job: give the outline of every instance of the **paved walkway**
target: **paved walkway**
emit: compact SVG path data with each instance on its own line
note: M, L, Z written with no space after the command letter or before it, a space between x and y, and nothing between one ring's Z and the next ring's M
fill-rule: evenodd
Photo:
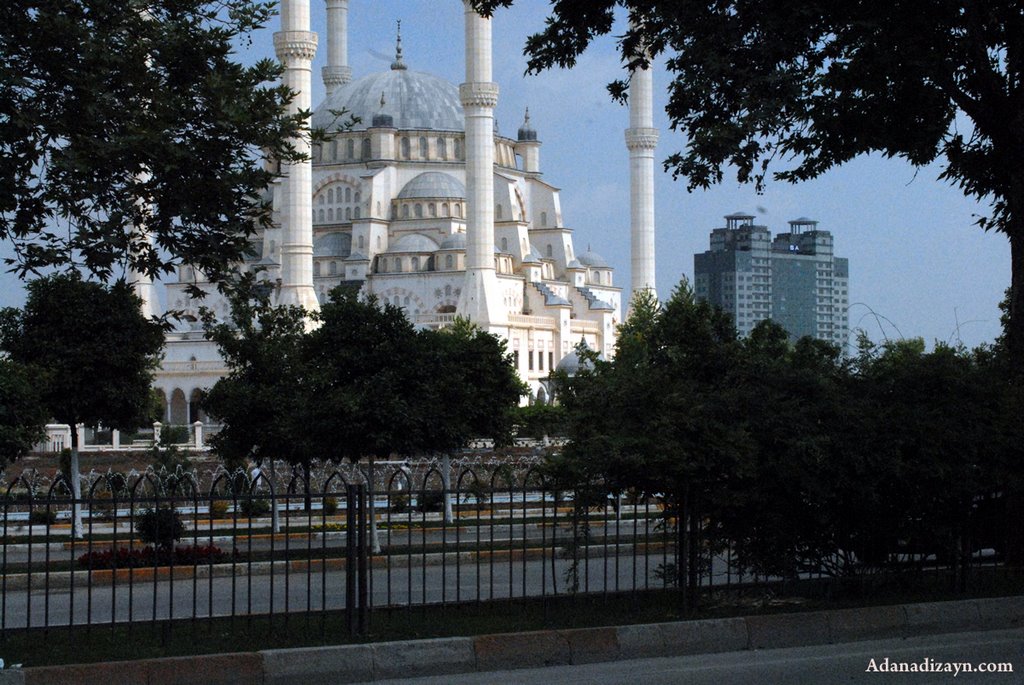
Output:
M833 683L878 683L886 685L926 685L934 683L1024 683L1024 628L1010 630L950 634L819 646L647 659L544 668L378 681L373 685L472 685L476 684L611 685L679 685L825 685ZM898 662L920 666L929 658L929 669L941 664L968 663L972 665L1010 663L1013 673L889 672L880 670ZM878 671L869 671L873 658Z

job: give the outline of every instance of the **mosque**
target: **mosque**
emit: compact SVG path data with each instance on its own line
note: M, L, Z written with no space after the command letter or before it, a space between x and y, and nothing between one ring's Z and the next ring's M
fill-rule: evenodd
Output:
M281 4L281 30L274 35L275 52L286 68L282 81L298 94L290 107L313 111L311 126L318 135L294 141L310 160L283 166L267 197L273 202L273 224L254 239L248 269L256 269L275 290L277 301L316 310L332 288L342 283L357 285L361 292L400 307L419 327L444 327L460 315L504 338L534 401L549 401L542 381L581 341L606 355L612 353L624 303L611 266L595 252L577 250L560 208L559 190L542 176L540 139L527 110L515 136L498 129L494 115L500 88L492 82L491 23L465 3L466 81L459 85L409 67L403 58L400 33L390 70L364 75L353 74L346 58L350 0L327 0L327 65L322 74L328 97L316 107L311 106L311 64L319 42L309 25L310 0L284 0ZM227 372L214 345L206 341L186 287L195 284L209 293L203 303L224 319L228 306L198 272L181 266L175 282L165 283L167 305L188 313L167 339L166 354L154 383L166 402L166 424L182 425L205 419L197 406L201 392ZM624 140L630 152L632 292L654 288L654 150L658 134L652 123L650 70L636 70L631 78L629 127ZM137 276L139 294L151 309L157 301L153 284Z

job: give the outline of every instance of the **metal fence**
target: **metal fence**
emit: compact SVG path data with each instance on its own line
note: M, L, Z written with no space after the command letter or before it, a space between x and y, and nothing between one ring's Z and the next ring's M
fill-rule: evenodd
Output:
M79 499L73 498L68 481L59 477L42 489L25 477L8 485L2 495L2 546L0 550L0 627L4 631L64 627L84 631L101 624L128 624L305 615L344 611L353 632L364 632L372 608L511 600L582 593L609 593L668 586L672 581L663 571L674 563L675 535L657 500L611 501L583 509L571 493L551 491L533 470L494 469L483 478L474 467L454 471L448 480L439 469L402 466L380 471L372 496L366 475L358 469L328 472L315 484L296 472L284 480L261 473L222 473L204 485L192 474L107 474L87 482ZM80 538L73 534L76 509L82 520Z
M288 468L214 473L200 479L194 472L91 475L76 500L66 479L59 476L47 483L24 475L1 490L3 539L0 549L0 628L3 634L37 630L92 631L103 625L129 630L141 624L197 624L227 621L230 626L269 619L269 626L340 615L352 634L365 634L375 609L634 593L675 587L687 562L700 589L762 586L780 579L750 577L737 567L728 546L703 544L694 530L691 545L681 544L677 518L657 496L590 497L550 487L534 464L428 462L322 468L311 474ZM73 527L77 513L83 522L77 538ZM998 564L997 558L978 557L978 563ZM679 558L687 546L692 557Z

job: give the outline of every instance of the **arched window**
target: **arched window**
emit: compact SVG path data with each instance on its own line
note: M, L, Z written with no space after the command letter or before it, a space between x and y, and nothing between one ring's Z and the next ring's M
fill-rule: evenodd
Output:
M328 203L333 204L334 204L335 200L335 192L334 188L329 188L328 191L327 197L328 199Z
M333 221L334 219L334 210L335 209L332 208L328 209L328 221Z
M347 202L351 202L352 200L352 193L351 188L346 187L344 193L344 201Z
M349 221L351 220L352 216L352 211L350 207L346 207L345 210L345 219Z
M443 138L437 138L437 153L439 158L443 160L447 158L447 149L446 140Z
M452 269L454 260L453 259L453 255L449 254L450 255L446 255L445 262L446 268L448 269Z
M325 221L325 212L322 208L318 212L318 221L322 223L323 222Z
M455 216L458 218L462 218L462 206L460 203L456 203L458 204L455 204Z
M548 216L546 212L542 211L540 217L541 215L541 226L543 227L547 227L548 221Z
M270 240L270 255L274 255L276 251L276 242L272 240L271 242Z
M553 256L553 246L549 243L546 247L546 253L548 258L552 258Z
M362 155L361 155L363 159L368 159L372 156L371 145L371 140L368 138L364 138L362 141Z
M347 159L354 159L355 155L355 142L352 138L347 141Z
M408 160L411 156L411 148L409 139L406 137L401 138L401 154L402 158Z
M463 156L463 151L462 140L457 137L454 141L454 155L457 160L461 160Z
M354 219L358 219L357 220L361 218L361 214L360 209L357 205L353 211L353 215Z
M361 203L361 192L357 190L354 195L354 202L358 204L359 203Z
M314 276L316 277L320 277L321 275L321 266L320 262L315 262L314 265Z
M503 209L502 205L498 204L495 208L495 218L499 220L503 218Z
M360 235L359 237L358 235L358 248L360 249L364 249L364 236Z
M428 143L426 137L420 137L418 143L419 141L419 155L421 159L427 159L429 155L428 154Z
M330 156L332 160L336 160L338 155L337 144L337 140L332 140L330 146Z
M416 218L423 218L423 209L422 204L416 203L414 207L414 213Z
M409 296L405 296L403 300L403 304L404 306L408 306L410 303L410 298Z
M329 276L333 276L337 275L337 262L332 261L329 265Z
M402 270L402 266L401 259L399 258L395 258L394 261L394 271L397 272L401 272Z
M508 249L508 242L507 237L503 237L501 240L501 247L502 251L507 251Z
M449 216L450 209L448 203L442 203L441 208L441 212L442 216L447 217Z
M437 209L435 203L429 203L428 208L428 213L430 217L437 217Z
M411 265L412 271L419 271L420 267L420 262L419 257L413 257L412 260Z
M321 194L318 195L318 199L317 204L321 205L325 204L325 199L326 201L325 195L321 193Z
M445 290L445 295L450 297L452 293L452 289L450 285L446 285Z
M410 209L408 204L406 204L402 206L402 218L409 218L410 214Z

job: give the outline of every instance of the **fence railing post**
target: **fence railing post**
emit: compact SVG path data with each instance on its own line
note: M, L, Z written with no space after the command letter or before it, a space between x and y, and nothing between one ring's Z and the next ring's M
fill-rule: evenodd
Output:
M356 598L358 565L356 560L357 552L357 534L358 506L355 486L350 484L346 488L346 550L345 565L346 587L346 601L345 610L349 635L355 635L357 628L355 608Z
M367 515L368 510L367 503L367 487L363 484L357 484L357 521L358 533L357 537L358 571L358 631L360 635L367 635L369 631L369 593L368 576Z

